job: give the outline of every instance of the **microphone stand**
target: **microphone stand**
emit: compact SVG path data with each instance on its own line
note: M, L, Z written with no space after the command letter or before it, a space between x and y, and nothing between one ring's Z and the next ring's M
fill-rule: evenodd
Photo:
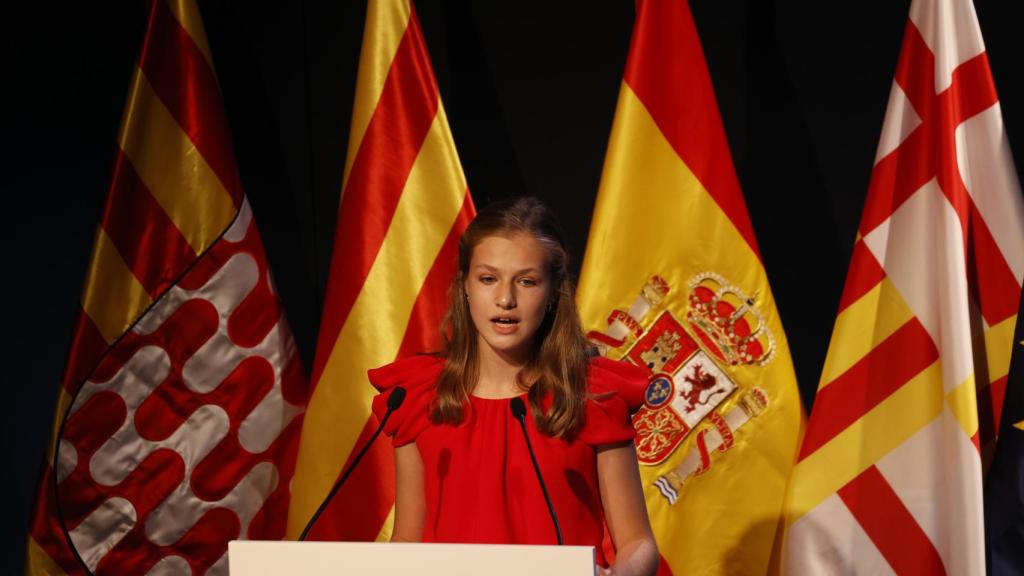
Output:
M315 523L338 491L378 437L390 416L404 401L406 394L405 388L397 385L392 391L387 401L387 410L379 425L369 440L363 447L351 464L340 478L336 480L332 488L308 522L299 536L298 541L304 541Z
M555 529L558 545L563 545L563 539L556 513L548 492L526 428L525 420L526 410L523 400L518 397L513 397L510 402L510 408L514 417L519 423L523 433L531 460L544 497L551 518Z

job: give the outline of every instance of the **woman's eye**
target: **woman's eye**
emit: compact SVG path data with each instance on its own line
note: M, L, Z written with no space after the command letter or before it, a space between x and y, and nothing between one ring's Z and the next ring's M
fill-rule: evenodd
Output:
M496 281L495 277L491 276L480 276L480 281L485 284L490 284Z
M535 280L531 278L522 278L519 283L525 286L536 286L537 284L536 280Z

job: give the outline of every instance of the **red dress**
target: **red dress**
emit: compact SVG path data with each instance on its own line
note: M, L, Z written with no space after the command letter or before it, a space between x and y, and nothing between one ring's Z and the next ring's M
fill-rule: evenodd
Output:
M557 544L555 532L518 422L512 415L508 399L486 399L472 396L463 422L456 426L431 424L428 412L444 360L433 356L415 356L369 371L370 382L381 392L373 401L373 411L381 419L386 411L387 391L399 384L408 390L404 404L392 414L384 430L398 447L415 441L423 460L426 513L423 542L543 544ZM629 416L642 404L647 381L644 371L630 364L599 358L591 362L588 383L591 398L585 402L585 422L572 441L548 437L537 430L531 415L526 418L526 425L567 545L594 545L600 565L607 565L602 549L604 517L597 477L595 447L631 441L635 435Z

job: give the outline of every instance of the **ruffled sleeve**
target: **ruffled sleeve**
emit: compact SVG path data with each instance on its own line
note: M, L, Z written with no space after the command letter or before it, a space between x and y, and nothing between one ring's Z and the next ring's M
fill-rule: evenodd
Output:
M387 411L387 401L394 387L401 386L406 389L406 398L399 408L392 413L385 426L384 433L392 437L392 441L395 446L401 446L415 441L419 434L429 426L429 416L430 404L434 395L436 380L444 366L444 360L438 357L421 355L404 358L387 365L368 371L368 377L372 385L380 392L372 401L372 409L379 421L384 418Z
M585 405L585 422L579 433L579 438L590 445L595 446L625 442L635 438L635 431L630 416L642 406L648 381L646 370L628 363L600 357L591 362L588 385L590 395Z

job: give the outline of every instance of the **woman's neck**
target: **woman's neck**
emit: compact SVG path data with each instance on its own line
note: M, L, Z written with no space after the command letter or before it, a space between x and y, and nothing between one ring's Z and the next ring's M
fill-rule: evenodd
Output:
M480 350L479 363L479 376L473 391L473 395L484 398L506 398L520 395L524 391L519 387L517 377L525 363L500 356L492 350Z

